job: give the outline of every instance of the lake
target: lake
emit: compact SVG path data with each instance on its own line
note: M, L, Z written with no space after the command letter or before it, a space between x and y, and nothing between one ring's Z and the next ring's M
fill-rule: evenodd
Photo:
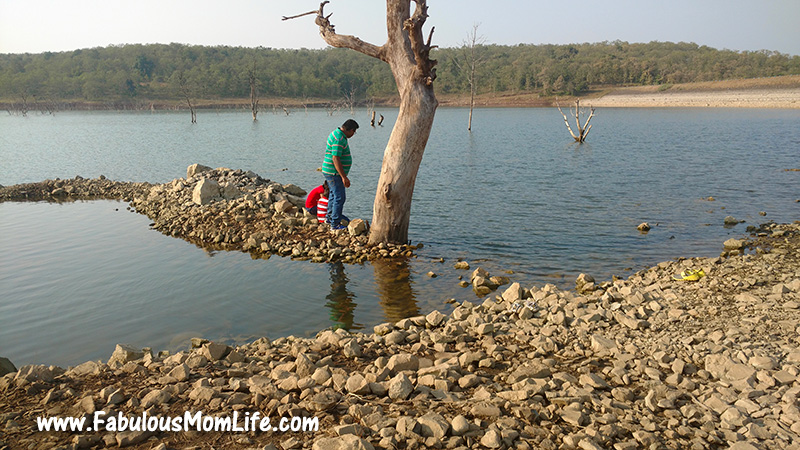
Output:
M326 327L369 329L376 324L438 309L448 312L447 299L482 301L468 288L458 287L459 275L468 278L469 272L452 269L459 258L528 286L552 283L567 289L581 271L605 281L678 256L718 256L725 238L745 235L745 227L769 221L784 222L800 219L800 171L800 145L799 110L721 109L598 109L585 145L574 144L557 109L476 109L471 133L466 130L467 109L440 107L417 179L408 238L424 245L415 259L359 265L319 264L282 258L254 259L247 253L208 251L149 229L150 219L127 210L124 203L109 201L62 203L0 203L0 354L20 365L32 363L72 365L91 359L108 359L116 343L175 351L187 346L189 337L199 336L235 344L262 336L311 335ZM254 124L247 111L198 111L198 124L191 124L188 112L61 112L54 115L0 116L0 185L82 176L160 183L185 176L186 167L193 163L253 171L265 178L310 189L322 182L319 168L327 134L351 115L299 109L288 115L263 112ZM354 117L362 126L350 143L355 158L345 211L349 217L370 218L383 152L398 110L377 108L385 116L384 127L370 127L366 109L356 110ZM727 215L747 222L733 227L722 226ZM654 226L646 235L635 230L642 221Z

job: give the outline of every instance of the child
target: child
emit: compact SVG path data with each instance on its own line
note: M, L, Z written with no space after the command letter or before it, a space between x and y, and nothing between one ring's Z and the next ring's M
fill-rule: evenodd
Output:
M326 223L327 221L326 217L328 205L328 199L330 194L328 185L326 180L322 186L323 190L320 194L315 207L317 216L320 223Z
M316 212L318 219L319 223L329 223L326 216L328 209L328 201L330 193L327 181L322 184L323 190L320 195L316 205ZM349 223L349 219L346 216L342 215L342 220L343 224Z
M317 204L319 199L323 192L327 192L327 180L323 184L313 189L309 193L306 200L305 205L305 209L309 211L312 215L317 215Z

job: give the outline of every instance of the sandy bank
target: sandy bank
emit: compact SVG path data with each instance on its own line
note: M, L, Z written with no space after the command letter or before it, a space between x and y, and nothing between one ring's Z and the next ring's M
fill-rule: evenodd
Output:
M713 107L756 108L779 108L800 109L800 88L780 89L735 89L723 91L659 91L656 88L636 91L620 90L614 91L599 98L591 99L586 99L585 104L596 107Z

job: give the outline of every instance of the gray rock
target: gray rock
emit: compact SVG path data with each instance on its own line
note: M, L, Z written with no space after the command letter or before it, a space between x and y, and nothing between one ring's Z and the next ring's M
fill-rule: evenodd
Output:
M730 238L723 243L723 246L725 250L736 250L741 249L744 245L745 241L740 239ZM733 224L737 223L739 222L733 222L735 223Z
M412 383L408 377L404 373L399 373L388 382L388 394L391 399L396 400L405 400L413 392L414 388Z
M164 390L153 390L146 395L142 400L142 407L146 409L152 406L156 405L160 405L168 403L172 400L172 395Z
M426 316L426 322L432 327L438 327L444 321L445 317L440 311L434 310Z
M342 351L344 356L348 358L362 357L362 348L355 339L350 339L342 345Z
M395 373L409 370L414 371L418 370L419 366L419 358L414 355L407 353L400 353L390 357L386 367L393 373Z
M368 395L371 391L368 381L359 373L355 373L349 377L345 385L345 389L350 393L358 395Z
M516 282L512 284L503 292L502 297L505 301L509 302L513 302L523 299L525 290L517 281Z
M508 377L506 383L511 384L527 378L546 378L551 376L551 371L549 367L539 362L534 361L529 364L519 367L512 372Z
M496 430L492 428L488 430L480 440L480 444L488 448L499 448L503 446L502 435Z
M351 434L347 434L342 436L331 438L320 438L315 440L312 447L312 450L374 450L373 445L367 440Z
M425 437L433 437L439 440L443 439L447 434L450 427L449 423L439 414L435 412L429 412L417 419L420 426L420 434Z
M190 377L191 371L188 365L184 364L179 364L171 370L167 375L171 377L180 382L187 381Z
M135 361L143 358L144 354L142 351L124 344L117 344L115 349L108 361L108 366L117 363L123 365L128 362Z
M360 218L356 218L349 222L348 227L348 231L351 236L361 236L366 235L368 231L368 227L366 221Z
M210 361L218 361L226 357L232 349L229 346L212 342L210 342L202 346L201 354L206 357Z
M92 361L88 361L72 368L67 372L72 376L77 376L96 375L100 373L102 369L102 364Z
M188 179L199 173L210 171L213 169L210 167L195 163L187 167L187 173L186 178Z
M192 195L192 201L198 205L207 205L221 198L220 185L216 180L210 179L203 179L195 185Z
M470 425L466 418L462 415L457 415L452 421L450 425L451 426L452 434L455 436L460 436L466 433L470 430Z

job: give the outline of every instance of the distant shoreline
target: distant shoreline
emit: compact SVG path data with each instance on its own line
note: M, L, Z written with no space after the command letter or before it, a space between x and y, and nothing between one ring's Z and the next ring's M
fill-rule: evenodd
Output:
M584 106L599 107L732 107L800 109L800 76L783 76L779 77L663 85L599 88L584 95L573 97L540 97L536 94L515 94L505 93L476 96L475 107L555 107L557 102L564 106L572 105L577 97ZM469 99L462 96L439 96L440 106L469 107Z
M586 106L607 108L612 107L660 108L667 107L699 107L800 109L800 75L776 77L691 83L669 85L597 87L582 96L541 96L537 93L526 92L520 93L507 92L479 94L475 98L475 107L540 107L571 106L577 98ZM61 101L48 104L34 103L27 105L29 113L89 110L183 110L188 109L185 103L167 100L137 100L112 102ZM333 102L329 100L317 99L271 98L260 98L260 114L290 114L306 108L319 109L330 109ZM250 110L250 99L230 99L196 100L195 109L233 109ZM436 93L440 107L469 107L469 96L464 94L457 95ZM399 107L399 97L373 99L373 108ZM12 102L0 102L0 108L13 113L19 105ZM358 104L358 108L365 108L366 104ZM345 110L339 105L338 110Z

